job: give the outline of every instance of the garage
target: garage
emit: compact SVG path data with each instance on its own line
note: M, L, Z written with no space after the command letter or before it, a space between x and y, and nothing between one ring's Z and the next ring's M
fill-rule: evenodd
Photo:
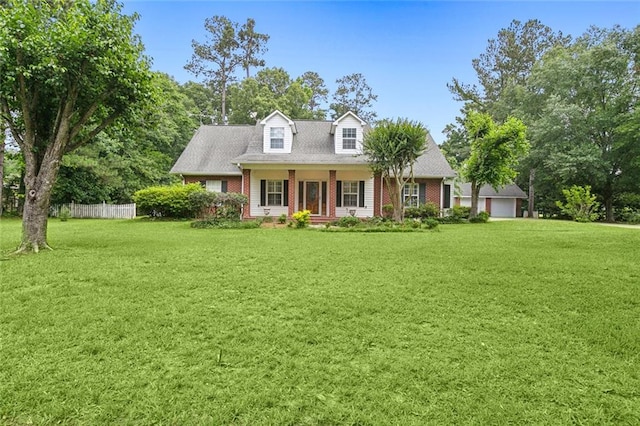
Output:
M500 198L491 198L491 217L498 217L502 218L507 217L516 217L516 200L513 198L508 198L504 199Z

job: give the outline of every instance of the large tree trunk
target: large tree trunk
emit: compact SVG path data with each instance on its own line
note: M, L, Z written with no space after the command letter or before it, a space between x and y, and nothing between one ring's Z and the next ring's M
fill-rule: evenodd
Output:
M528 206L528 218L535 218L534 211L535 207L534 196L535 198L534 189L534 184L536 168L530 169L529 183Z
M44 156L39 158L31 151L23 150L25 161L25 199L23 213L22 242L17 252L38 252L42 249L50 249L47 240L47 223L52 189L59 170L60 163L62 156L62 149L66 142L61 138L48 146ZM63 136L69 130L68 122L63 122L61 126ZM24 147L35 146L31 138L25 138L27 142Z
M22 240L17 252L38 252L42 249L50 249L47 240L47 231L48 215L50 199L50 191L45 193L30 189L26 195L23 212Z
M480 188L476 181L472 181L471 184L471 204L470 217L472 218L477 216L478 214L478 204Z

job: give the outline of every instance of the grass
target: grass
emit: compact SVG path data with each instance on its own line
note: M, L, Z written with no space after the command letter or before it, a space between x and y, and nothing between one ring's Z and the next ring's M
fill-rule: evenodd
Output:
M640 231L557 221L507 221L476 225L445 225L437 232L409 233L333 233L293 229L197 230L182 222L51 220L48 238L55 251L32 256L6 257L0 263L0 424L404 424L640 424ZM19 243L20 222L3 219L0 223L0 249L7 251Z

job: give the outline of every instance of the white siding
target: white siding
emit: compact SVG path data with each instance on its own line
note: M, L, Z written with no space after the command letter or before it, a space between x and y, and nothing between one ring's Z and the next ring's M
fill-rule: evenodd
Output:
M373 217L374 215L374 210L373 206L374 202L374 178L369 174L358 172L342 172L338 171L336 175L336 180L343 181L365 181L365 194L364 201L365 207L336 207L336 216L339 217L349 216L349 210L354 209L356 210L355 216L360 218Z
M266 121L263 128L263 153L291 153L293 137L293 132L289 123L285 118L278 114L275 114ZM273 127L280 127L284 128L284 149L271 149L270 141L271 129Z
M363 129L361 122L351 115L347 115L337 124L334 136L335 148L335 154L357 154L362 153ZM343 150L342 137L344 128L356 128L356 150Z
M250 210L250 216L261 217L265 215L264 210L265 207L260 205L260 182L262 179L269 180L288 180L288 171L271 171L265 170L263 171L252 171L250 181L250 197L251 201ZM269 206L270 212L270 217L278 217L283 213L288 215L288 206L283 206L279 207ZM290 204L293 200L289 200Z
M486 209L486 198L484 197L479 197L478 202L478 212L485 211ZM460 205L462 206L471 207L471 197L462 197L461 200Z

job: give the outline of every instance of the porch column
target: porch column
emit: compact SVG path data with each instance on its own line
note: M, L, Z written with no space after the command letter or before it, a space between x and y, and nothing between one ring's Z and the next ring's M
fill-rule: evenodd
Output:
M250 194L250 183L251 169L242 169L242 194L247 195L247 203L244 207L242 213L243 219L248 219L250 216L251 197Z
M295 194L296 190L295 175L295 170L288 170L288 217L291 218L293 214L296 210L295 209L296 203Z
M336 182L336 170L330 170L329 173L329 215L330 219L336 219L336 191L337 187Z
M374 174L374 187L373 191L374 207L373 216L382 216L381 207L381 200L382 194L381 190L382 182L381 174Z

